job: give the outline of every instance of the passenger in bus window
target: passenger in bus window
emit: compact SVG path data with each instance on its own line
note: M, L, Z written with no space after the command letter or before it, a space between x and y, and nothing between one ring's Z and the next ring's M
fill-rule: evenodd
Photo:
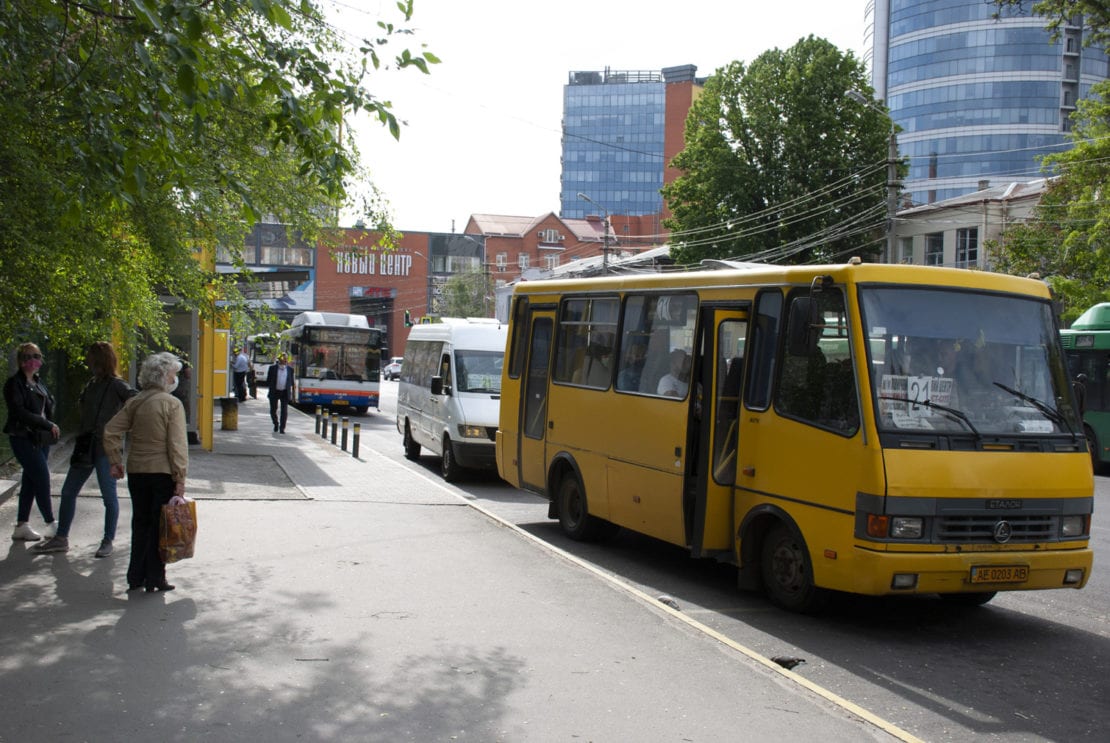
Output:
M673 349L669 357L670 365L670 371L661 378L657 387L657 393L661 395L680 398L685 397L688 390L688 383L691 366L690 356L683 349Z
M634 343L629 345L623 362L618 374L617 386L620 391L639 391L641 379L646 360L646 346L642 343Z

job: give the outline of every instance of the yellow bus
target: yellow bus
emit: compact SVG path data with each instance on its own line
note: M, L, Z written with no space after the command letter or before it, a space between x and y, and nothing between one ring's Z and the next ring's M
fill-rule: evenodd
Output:
M819 609L833 590L867 595L934 594L969 605L985 603L999 591L1085 586L1093 562L1089 542L1094 480L1047 286L1034 280L967 270L861 263L856 259L845 265L752 268L518 283L513 292L496 450L499 474L510 483L550 499L549 513L574 540L598 539L623 527L687 548L693 556L735 562L741 589L763 589L778 606L803 612Z

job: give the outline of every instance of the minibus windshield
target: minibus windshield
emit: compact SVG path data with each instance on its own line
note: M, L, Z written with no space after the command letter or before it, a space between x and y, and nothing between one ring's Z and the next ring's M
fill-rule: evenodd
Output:
M862 320L868 339L871 393L875 398L879 430L910 432L971 433L977 436L1074 434L1082 430L1075 413L1049 302L1027 297L948 289L882 286L860 288Z

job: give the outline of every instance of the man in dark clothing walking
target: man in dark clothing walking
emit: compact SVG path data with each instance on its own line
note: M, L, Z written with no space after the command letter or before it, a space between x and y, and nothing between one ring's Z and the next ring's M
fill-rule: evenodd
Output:
M279 355L277 362L269 368L267 375L268 395L270 406L270 413L275 432L285 433L289 402L293 399L294 383L293 369L288 365L287 355L283 353ZM280 403L280 418L278 409Z

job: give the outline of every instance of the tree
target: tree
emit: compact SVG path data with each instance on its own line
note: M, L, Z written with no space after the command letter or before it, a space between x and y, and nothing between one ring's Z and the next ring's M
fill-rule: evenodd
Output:
M1110 300L1110 201L1106 190L1110 181L1110 81L1103 81L1092 89L1094 97L1080 101L1073 117L1073 149L1045 157L1044 165L1057 175L1050 183L1030 222L1012 228L987 246L995 270L1020 275L1038 273L1048 281L1062 302L1062 318L1068 323L1094 303Z
M0 240L0 271L10 289L0 296L0 342L9 347L16 339L33 338L82 358L82 347L119 329L138 329L157 340L165 337L161 296L172 296L206 313L220 300L235 299L233 282L208 273L196 259L197 250L242 245L244 234L262 215L274 215L311 241L321 234L329 212L345 202L350 179L359 175L358 155L340 136L344 116L367 111L397 136L401 127L390 106L363 87L370 73L383 67L381 50L404 29L381 21L378 38L363 41L357 59L343 54L338 35L312 0L212 0L25 0L0 3ZM415 54L406 49L389 66L427 71L437 60L431 53ZM411 19L412 0L396 4L403 21Z
M671 252L679 263L691 263L707 258L741 258L795 262L828 260L848 255L875 254L880 250L886 212L886 168L890 120L880 109L847 98L846 91L872 92L862 63L825 40L809 36L786 51L774 49L760 55L749 66L737 61L717 70L691 108L686 124L685 147L671 163L685 173L662 190L673 217L666 221L676 247Z
M443 315L450 317L487 317L491 315L492 298L494 293L493 283L488 273L477 267L469 271L454 274L445 282L439 310Z
M1063 320L1069 324L1089 306L1101 301L1110 301L1110 203L1106 188L1110 181L1110 81L1104 81L1092 87L1090 97L1079 102L1071 118L1073 126L1069 135L1074 144L1071 149L1046 157L1043 162L1046 172L1053 177L1031 221L1008 230L998 241L986 244L995 270L1020 275L1038 273L1050 284L1059 299ZM1085 29L1084 44L1100 46L1110 41L1110 3L1093 0L1040 0L1031 4L1032 12L1046 17L1048 30L1057 36L1066 21L1081 13ZM1018 0L995 0L1000 9L1024 11L1024 4Z
M1101 48L1110 40L1110 4L1104 0L992 0L999 9L994 17L1025 13L1027 6L1032 13L1047 18L1046 29L1056 38L1064 26L1071 25L1075 18L1082 17L1084 26L1092 33L1085 35L1084 43Z

